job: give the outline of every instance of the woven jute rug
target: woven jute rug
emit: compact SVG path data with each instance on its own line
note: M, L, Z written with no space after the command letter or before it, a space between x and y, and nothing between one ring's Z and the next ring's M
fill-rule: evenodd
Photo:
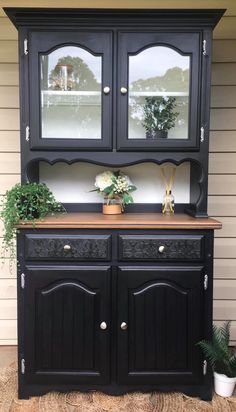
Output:
M78 392L71 392L62 394L55 392L39 397L33 397L29 400L18 400L17 395L17 375L16 364L14 363L8 367L0 370L0 411L3 412L60 412L147 412L236 412L236 397L226 398L222 398L216 395L213 398L212 402L205 402L195 398L191 398L179 393L171 393L165 394L156 392L147 394L137 393L128 394L123 396L115 397L96 392L85 394Z

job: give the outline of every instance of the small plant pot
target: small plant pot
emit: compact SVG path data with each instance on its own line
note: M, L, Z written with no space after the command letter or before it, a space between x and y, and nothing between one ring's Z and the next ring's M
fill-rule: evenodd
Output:
M168 136L168 132L166 131L161 130L159 131L154 132L150 133L152 132L147 132L146 134L146 138L149 139L166 139Z
M232 396L234 389L236 381L236 377L232 378L230 378L223 374L221 374L214 372L214 386L216 394L217 394L223 397L228 397Z
M120 204L113 204L109 205L105 204L103 206L103 214L110 215L115 215L120 214L122 213L122 209Z

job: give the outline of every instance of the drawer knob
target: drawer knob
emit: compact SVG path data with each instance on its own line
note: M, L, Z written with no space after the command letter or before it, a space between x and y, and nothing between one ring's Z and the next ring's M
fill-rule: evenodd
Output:
M65 246L64 244L64 251L70 251L71 250L71 246L66 244Z
M158 247L160 248L158 249L159 253L163 253L165 249L166 248L162 245Z
M126 322L122 322L120 327L121 327L122 330L126 330L127 328L128 327Z
M100 329L102 330L106 330L107 328L107 326L106 321L105 323L104 321L100 323Z

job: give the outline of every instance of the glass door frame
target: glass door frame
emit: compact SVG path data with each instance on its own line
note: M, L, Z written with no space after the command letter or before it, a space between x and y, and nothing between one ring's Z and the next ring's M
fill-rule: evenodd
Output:
M43 32L37 31L30 31L29 46L31 51L29 55L29 115L30 141L31 149L36 150L69 150L74 149L89 150L112 150L112 144L112 69L112 31L95 31L85 30L78 31L47 31ZM65 46L71 46L80 47L94 55L101 55L102 59L102 73L101 96L101 138L94 138L90 139L86 138L42 138L41 133L41 100L40 91L40 56ZM106 94L103 87L109 87L110 91Z
M200 52L201 34L198 32L189 32L187 37L186 33L175 31L169 32L148 31L120 31L118 34L118 48L119 52L118 61L117 117L117 147L119 151L162 151L171 150L175 151L190 150L199 150L200 136L200 114L199 109L201 76L201 61ZM151 46L165 46L173 49L183 55L190 55L190 73L189 104L188 139L152 139L128 138L128 133L129 127L128 123L129 119L129 94L128 90L129 82L129 56L135 55ZM122 93L122 88L126 88L128 93Z

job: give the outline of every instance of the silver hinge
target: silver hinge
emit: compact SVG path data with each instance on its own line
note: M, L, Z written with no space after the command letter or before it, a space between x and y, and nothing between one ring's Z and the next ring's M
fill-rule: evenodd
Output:
M208 276L209 275L205 274L204 279L204 290L207 290L208 286Z
M25 374L25 359L21 359L21 373L24 374Z
M203 362L203 375L205 376L207 373L207 362L205 359Z
M30 135L30 127L28 126L26 126L25 133L25 137L26 141L29 141Z
M206 56L207 54L207 41L205 40L203 40L202 51L203 55Z
M200 130L200 141L201 143L204 142L204 137L205 131L203 125Z
M24 39L24 55L28 55L29 52L28 47L28 39Z
M21 288L24 289L25 287L25 275L23 272L21 275Z

